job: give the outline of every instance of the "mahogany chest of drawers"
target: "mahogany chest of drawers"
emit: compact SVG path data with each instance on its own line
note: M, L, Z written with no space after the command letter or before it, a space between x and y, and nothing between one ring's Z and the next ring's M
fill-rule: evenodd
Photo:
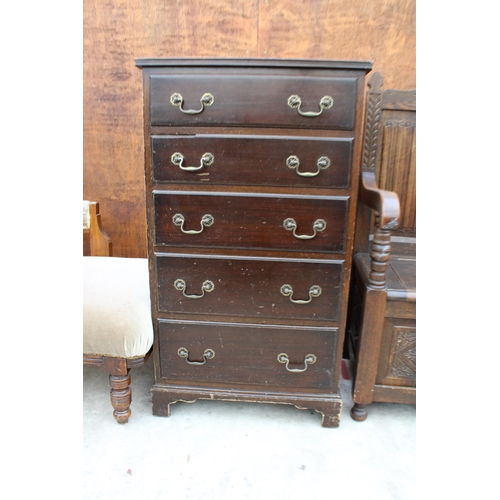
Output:
M369 62L333 61L200 59L137 59L143 75L145 167L149 267L155 340L154 346L155 380L152 390L153 414L170 416L170 404L206 399L290 404L322 413L322 426L338 427L342 404L339 383L346 318L359 174L365 75L372 68Z

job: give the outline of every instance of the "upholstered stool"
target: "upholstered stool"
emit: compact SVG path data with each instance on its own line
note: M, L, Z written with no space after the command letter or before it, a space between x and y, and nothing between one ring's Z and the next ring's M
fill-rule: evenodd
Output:
M113 415L119 423L127 422L131 413L130 406L132 398L129 372L131 368L143 365L151 352L153 341L153 331L149 287L148 260L141 258L122 258L107 256L83 256L83 364L102 365L109 376L111 388L111 402L114 409ZM98 205L96 204L95 215L97 215Z

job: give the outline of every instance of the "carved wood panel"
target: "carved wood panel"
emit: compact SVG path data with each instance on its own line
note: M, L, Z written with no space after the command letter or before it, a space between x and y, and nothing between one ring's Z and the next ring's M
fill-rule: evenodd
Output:
M414 319L409 320L386 318L386 322L384 328L384 337L382 345L377 381L378 384L389 385L395 385L416 386L416 324Z

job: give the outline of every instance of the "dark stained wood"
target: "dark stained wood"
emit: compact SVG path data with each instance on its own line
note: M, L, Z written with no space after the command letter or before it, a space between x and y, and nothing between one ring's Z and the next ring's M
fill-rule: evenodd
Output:
M103 365L105 373L116 376L124 376L128 374L128 370L126 360L125 358L121 358L107 357L103 356Z
M382 90L384 79L377 71L369 81L370 90L367 100L362 182L360 192L361 202L370 210L358 210L352 293L349 316L349 342L355 369L353 388L354 406L350 414L354 420L362 421L367 418L367 406L374 401L401 403L416 403L416 235L416 163L415 152L416 110L416 91Z
M416 105L416 90L410 90L407 91L391 89L385 89L382 94L382 105L383 109L387 110L410 111L410 116L415 113ZM408 116L401 114L397 115L400 119ZM381 80L380 85L381 86L383 82ZM414 119L409 118L414 122Z
M127 374L125 375L110 375L109 378L111 389L110 396L112 405L114 409L113 414L118 423L122 424L127 423L131 414L130 406L132 399L132 393L130 385L131 377Z
M104 360L106 357L94 355L84 354L83 357L83 364L99 366L104 366ZM128 369L142 366L147 360L151 354L152 351L150 351L143 357L126 359L126 365ZM124 359L122 358L111 358L107 357L107 358L112 360L113 359Z
M316 261L312 259L304 261L269 259L230 258L223 256L216 257L190 254L185 256L173 255L156 256L158 309L164 312L200 314L205 318L215 314L237 316L249 318L284 318L300 320L308 319L339 321L339 300L341 289L343 267L341 263L329 261ZM214 283L214 290L206 293L200 299L189 299L173 286L177 279L183 279L186 284L185 295L202 295L202 283L208 279ZM280 292L281 287L286 284L290 285L293 290L292 299L297 300L310 300L309 291L312 286L318 286L322 289L319 296L313 296L308 304L296 304Z
M350 167L353 144L353 138L296 137L259 135L250 136L215 134L198 134L190 136L152 136L153 182L176 182L211 185L230 184L263 186L267 185L305 187L329 187L348 188L350 184ZM291 155L299 159L298 168L290 168L287 164L287 160ZM180 165L173 162L171 157L176 153L181 153L185 160ZM207 165L201 161L207 152L213 155L213 163ZM318 167L318 161L325 156L329 162L327 168ZM187 167L193 167L199 170L182 170ZM318 175L305 177L299 174Z
M219 400L271 404L287 404L292 405L301 410L313 410L321 414L322 418L321 425L328 428L334 428L339 427L342 408L342 401L339 395L332 395L305 393L299 392L295 389L289 392L281 390L279 392L254 390L242 387L228 389L222 388L188 387L181 385L170 384L167 389L157 384L152 390L153 415L169 417L171 413L171 405L179 402L192 403L198 400Z
M400 386L378 385L376 384L374 388L374 401L385 403L414 404L416 403L416 387Z
M367 404L371 403L374 374L377 370L380 353L384 320L384 316L378 313L385 306L386 298L386 291L367 288L363 297L363 302L358 306L361 314L359 325L359 329L354 330L352 323L350 333L355 336L356 351L355 368L355 374L353 386L353 403Z
M366 420L367 416L366 405L358 404L360 403L355 403L352 408L350 413L352 418L356 421L362 421Z
M222 193L172 192L156 191L154 195L155 225L155 245L197 247L201 246L266 249L284 249L291 251L324 252L340 253L345 250L346 240L346 222L349 204L346 198L283 195L279 196L256 193L245 195L236 193L226 196ZM294 236L294 230L287 230L284 226L285 221L290 218L295 221L295 236L314 236L310 239L301 239ZM203 227L201 221L205 215L212 215L214 224ZM174 224L174 217L178 213L185 219L182 227ZM319 220L326 222L326 227L322 230L315 230L314 224ZM186 234L182 231L199 231L203 228L200 234Z
M399 221L400 207L399 199L395 193L380 189L376 186L374 173L368 172L362 172L361 181L360 198L364 205L376 212L379 219L377 224L382 230L389 229L396 229Z
M383 90L384 78L376 71L371 76L368 84L370 89L367 98L362 167L362 178L366 188L368 182L376 194L377 188L386 199L389 206L396 208L396 198L398 203L397 210L401 213L397 221L386 219L380 211L382 207L374 205L365 195L362 203L375 212L382 216L382 228L388 224L393 236L416 237L416 90L398 91L393 89ZM360 207L358 214L358 223L356 241L356 253L366 252L369 246L368 237L373 232L376 223L373 213Z
M390 260L388 260L385 274L387 295L387 300L399 302L403 301L416 302L416 261L415 257L411 258L397 254L391 251ZM355 258L356 265L362 269L364 273L368 276L370 272L371 263L369 254L357 254ZM396 305L391 305L391 307L404 307L400 304Z
M401 218L398 229L393 233L408 236L416 236L416 133L415 112L409 111L401 112L395 111L386 113L383 131L383 149L379 173L379 186L383 189L397 193L401 204Z
M369 70L372 68L372 62L366 61L333 60L291 59L257 59L223 58L211 59L203 58L138 58L134 61L138 67L155 67L159 68L170 67L178 68L181 67L198 67L210 68L214 67L221 68L229 67L233 68L237 67L246 68L286 68L329 69L346 69Z
M416 238L412 237L403 237L399 238L394 237L390 240L392 245L394 255L398 255L401 259L405 258L409 260L411 259L415 260L416 252Z
M285 387L291 390L307 389L314 392L334 392L331 366L337 344L337 330L322 328L314 328L266 327L251 325L207 323L189 323L160 321L159 334L161 343L165 346L160 356L162 380L173 383L193 379L200 385L217 388L227 388L252 385L272 391ZM281 352L288 356L290 369L305 371L295 372L287 371L286 364L278 362L278 356ZM204 363L203 352L207 349L212 349L216 355L203 364L194 365L186 362ZM310 354L316 355L316 361L312 364L304 364L304 358ZM189 351L188 359L180 357L178 351L182 347Z
M386 306L386 311L385 313L386 317L392 317L404 319L415 319L416 315L416 294L412 297L408 297L407 294L399 296L390 300L389 296Z
M150 279L155 329L155 382L152 389L154 415L169 415L172 402L207 398L292 404L322 412L324 426L338 426L342 401L339 388L342 343L344 338L358 190L365 74L369 67L345 69L320 68L316 61L264 67L255 61L217 68L217 62L170 62L164 67L161 60L143 67L145 171ZM294 184L266 164L279 155L285 163L300 141L302 158L316 158L320 145L350 145L340 156L346 170L333 182L313 184L303 179ZM183 147L187 155L202 153L198 141L218 158L226 156L233 167L207 185L171 178L158 164L159 157L168 162L172 146L191 141L193 149ZM286 103L292 88L319 89L321 96L340 89L333 105L347 121L329 120L326 115L302 117ZM181 115L170 103L172 89L186 96L209 92L206 82L224 90L221 104L200 108L199 114ZM205 358L204 338L210 343L220 341L215 357ZM289 357L289 368L305 372L290 372L277 359L278 344ZM317 355L317 362L306 366L307 355ZM183 90L170 86L169 81L181 82ZM186 108L194 109L197 100L186 101ZM266 170L263 181L257 178L260 172ZM304 109L310 110L311 104L304 100ZM207 116L215 110L213 123ZM178 345L182 339L190 345ZM188 167L196 162L190 157Z
M377 375L376 384L384 386L416 387L416 317L410 318L387 317L384 322Z
M357 86L356 78L345 78L325 77L314 79L297 75L281 75L275 71L266 75L236 75L227 70L218 69L216 75L206 75L206 68L199 68L200 74L176 75L174 69L167 75L151 75L151 124L158 126L208 125L277 127L296 128L318 128L352 130L354 125L354 115ZM180 107L172 104L171 96L178 93L183 97L182 110L202 110L200 100L206 92L213 96L213 104L207 106L199 113L192 115L183 113ZM288 106L287 101L291 95L298 95L302 102L301 111L317 113L321 111L321 115L314 118L300 115L298 110ZM321 110L319 103L324 96L330 96L333 100L333 105L328 109Z

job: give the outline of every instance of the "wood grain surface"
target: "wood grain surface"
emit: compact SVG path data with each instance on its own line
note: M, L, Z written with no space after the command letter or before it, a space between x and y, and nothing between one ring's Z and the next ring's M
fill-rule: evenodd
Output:
M153 182L160 182L217 185L244 185L261 186L266 185L314 188L319 187L327 187L346 188L350 187L350 167L353 143L353 138L331 138L319 137L315 138L260 135L198 134L194 135L160 135L151 137L152 151ZM213 163L199 168L206 152L213 155ZM287 163L290 153L298 159L298 167L290 168ZM172 161L172 156L178 152L185 158L180 166ZM317 165L325 156L330 164L322 169ZM192 166L200 170L181 170ZM304 174L315 175L303 177Z
M126 2L115 0L84 0L83 79L84 141L83 198L98 201L106 217L106 231L113 241L115 256L146 257L146 219L144 195L144 163L142 124L142 91L141 70L135 66L135 58L164 57L195 57L352 59L373 60L375 69L385 76L385 88L415 89L416 75L415 48L416 0L235 0L228 2L221 0L130 0Z
M301 324L300 320L315 320L337 322L339 315L339 298L342 292L341 285L342 281L343 263L334 261L295 260L236 258L205 258L201 255L191 256L180 256L173 254L163 254L156 257L157 277L158 309L163 312L184 313L207 319L214 315L224 315L229 318L245 317L253 321L257 318L286 319L294 321L296 325ZM203 294L202 285L207 280L213 281L213 290ZM181 278L186 283L183 291L175 288L174 283ZM289 295L283 295L280 288L286 284L294 291ZM308 293L313 286L322 288L319 295L312 296ZM291 300L304 302L300 304Z
M345 197L311 197L291 195L242 195L201 192L160 192L154 194L155 220L155 244L188 248L198 248L202 247L277 250L315 252L344 253L346 244L346 223L350 201ZM201 222L205 215L212 217L212 224L207 227ZM293 219L295 227L285 228L285 222L289 219ZM173 221L178 213L185 220L181 223ZM185 231L202 231L197 234L185 234ZM323 221L323 227L314 226L319 221ZM308 236L307 240L298 236Z
M163 379L181 383L187 380L191 382L194 373L198 384L205 384L218 388L231 388L254 385L260 388L264 384L267 390L283 391L287 389L295 391L299 388L330 390L334 389L331 368L332 360L335 355L337 340L336 330L323 328L316 329L267 327L252 325L168 322L160 321L159 334L164 348L161 354L161 374ZM188 361L202 364L204 349L212 349L215 355L202 365L191 365L177 354L180 347L189 352ZM288 356L290 370L305 370L301 372L290 372L277 358L282 352ZM311 353L316 357L316 361L305 369L304 358ZM251 364L252 370L246 369Z

